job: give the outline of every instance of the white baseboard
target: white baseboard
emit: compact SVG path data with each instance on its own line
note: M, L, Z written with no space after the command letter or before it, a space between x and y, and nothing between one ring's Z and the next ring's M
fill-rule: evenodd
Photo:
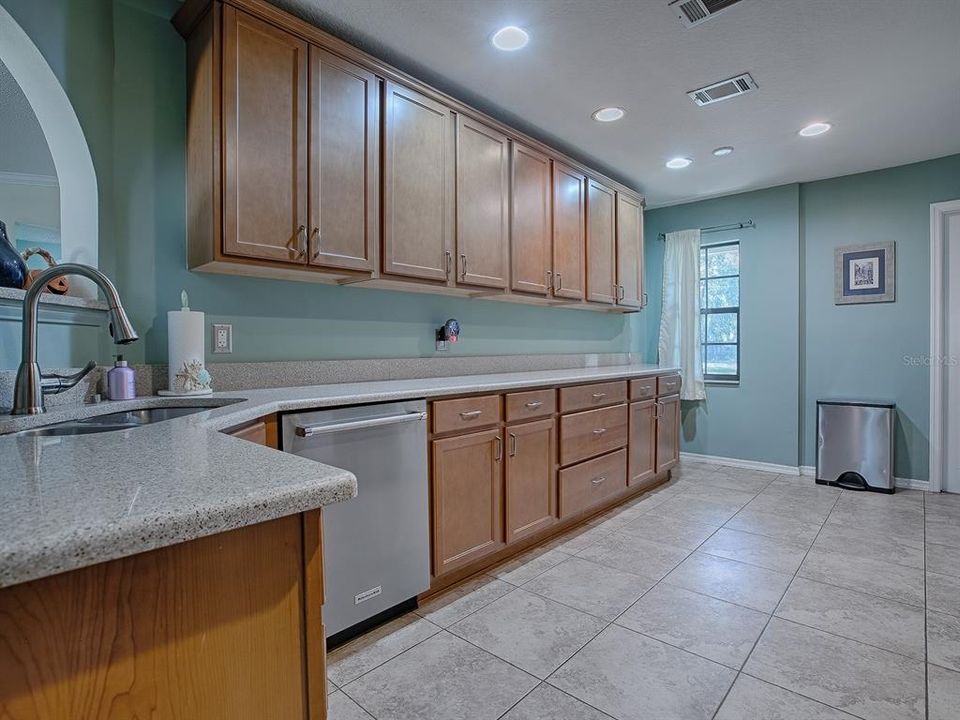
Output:
M680 457L683 461L737 467L765 472L790 475L798 475L798 468L794 466L782 465L758 461L700 454L696 453L681 452Z
M795 467L770 464L760 462L681 452L681 459L691 462L700 462L762 470L801 477L816 477L816 466L803 466ZM900 488L930 491L930 481L907 478L895 477L895 487Z

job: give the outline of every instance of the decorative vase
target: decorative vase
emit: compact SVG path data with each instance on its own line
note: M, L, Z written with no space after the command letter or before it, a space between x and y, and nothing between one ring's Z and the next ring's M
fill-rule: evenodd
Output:
M7 232L6 225L0 220L0 287L10 287L19 289L24 286L27 275L27 266L9 239Z

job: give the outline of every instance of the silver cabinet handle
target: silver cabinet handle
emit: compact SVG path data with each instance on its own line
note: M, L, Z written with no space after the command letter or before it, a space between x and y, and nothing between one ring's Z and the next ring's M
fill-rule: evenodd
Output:
M306 245L307 240L305 235L306 231L306 227L304 225L300 225L296 233L297 243L297 259L304 258L307 252Z
M620 301L624 300L625 296L625 289L623 285L619 285L617 286L618 290L618 293L617 297L618 301Z
M461 279L465 279L467 272L467 256L464 254L460 254L461 268Z
M465 411L459 413L460 417L465 420L477 418L481 416L482 412L481 410L474 410L472 411Z
M537 409L543 405L543 401L530 401L525 404L525 407L529 409Z
M642 299L641 307L645 307L648 303L648 294L645 292L641 293Z
M605 481L606 480L605 476L600 476L590 481L594 486L599 485Z
M307 244L308 249L312 244L314 248L312 255L312 260L318 260L321 254L319 232L319 228L315 227L312 231L308 239ZM316 242L314 245L313 239L316 238Z
M445 265L446 277L449 278L452 270L452 254L449 250L444 252L445 260Z
M658 420L663 419L663 415L660 413L663 409L663 405L658 400L655 404L656 408L655 417Z
M553 285L552 279L553 273L549 270L545 270L545 277L546 278L545 285L547 290L551 289Z
M596 392L592 394L592 398L595 400L599 400L605 398L603 397L607 397L605 392Z
M556 271L554 274L556 281L554 288L557 292L562 289L562 274Z
M498 434L495 438L495 461L500 462L502 458L502 439Z
M516 456L517 450L517 437L514 433L510 433L509 435L511 443L510 456Z
M604 428L598 428L593 430L592 433L596 436L601 436L607 432L607 428L603 427Z
M358 420L340 423L297 426L294 432L299 437L308 437L351 430L356 430L426 420L426 412L414 412L404 414Z

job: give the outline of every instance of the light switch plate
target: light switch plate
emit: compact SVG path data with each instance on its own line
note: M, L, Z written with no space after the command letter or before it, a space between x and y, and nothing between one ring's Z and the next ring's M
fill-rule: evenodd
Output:
M222 353L232 353L232 324L213 324L213 353L217 354Z

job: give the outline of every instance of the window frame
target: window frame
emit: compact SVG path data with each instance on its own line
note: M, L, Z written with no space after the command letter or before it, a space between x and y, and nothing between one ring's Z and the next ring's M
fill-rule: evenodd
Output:
M734 274L708 277L705 275L700 277L704 290L704 297L709 298L709 281L736 278L738 279L738 304L734 306L712 308L700 307L700 314L703 325L703 338L700 342L700 359L704 382L723 384L739 384L741 376L741 340L740 263L740 246L742 242L738 239L706 244L701 244L699 250L704 269L707 265L705 256L709 249L731 246L736 246L738 255L738 272ZM736 343L724 342L726 343L711 342L707 341L707 316L713 314L736 314L737 338ZM707 373L706 368L706 354L708 346L736 346L736 374ZM700 286L696 291L700 292Z

